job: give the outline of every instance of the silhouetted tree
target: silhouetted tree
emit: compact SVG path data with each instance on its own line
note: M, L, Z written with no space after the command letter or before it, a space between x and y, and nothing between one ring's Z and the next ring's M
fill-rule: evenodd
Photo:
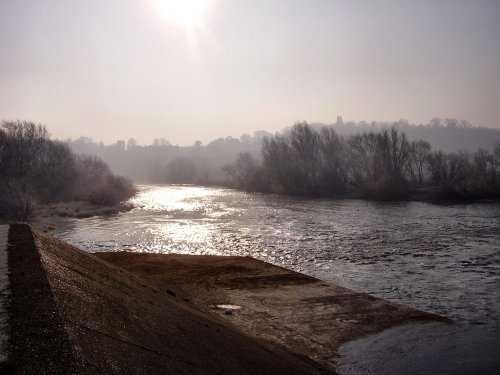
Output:
M294 125L289 135L289 143L294 164L300 175L301 186L298 192L307 195L317 193L317 182L320 163L320 139L319 134L315 131L306 123L302 122Z
M483 149L479 149L474 155L474 179L476 186L475 190L484 194L491 195L498 191L498 187L500 178L498 168L498 162L495 157L495 154Z
M10 121L6 121L2 123L7 141L7 154L10 164L6 167L11 169L7 172L13 175L23 176L28 175L39 161L39 156L49 137L48 133L45 127L41 125L37 125L32 122Z
M408 172L413 183L419 185L423 185L425 176L426 168L426 161L429 154L431 150L431 146L428 142L421 140L411 142L409 155Z
M377 135L372 132L352 136L348 141L349 151L350 151L349 160L349 181L352 186L356 188L359 188L368 184L372 184L378 180L381 172L378 160L379 156L377 152L378 150L378 142Z
M385 130L377 135L378 143L378 149L377 151L380 156L377 160L382 163L380 170L382 171L384 177L394 189L404 189L406 186L406 182L405 171L409 161L410 151L410 145L407 140L405 134L398 132L395 128L391 128L391 130Z
M85 200L95 204L114 204L131 196L134 192L131 182L114 176L104 162L94 157L76 157L67 145L61 142L50 140L47 130L44 126L25 121L4 121L0 133L0 216L13 217L25 221L29 219L37 205L60 201Z
M4 161L7 155L6 153L7 145L7 136L4 130L0 128L0 167L4 165ZM2 172L0 169L0 176Z
M473 182L471 177L474 175L473 168L469 160L468 154L464 152L449 154L445 154L440 151L430 153L427 158L429 170L433 183L441 189L442 197L453 199L470 197L473 192Z
M45 144L44 150L40 157L39 167L36 173L37 188L42 202L67 201L72 199L75 194L75 187L77 183L78 173L76 168L75 157L67 144L57 141L50 141Z
M12 121L3 121L2 126L3 150L2 163L0 170L2 182L0 189L1 196L0 208L6 212L11 212L19 219L25 221L32 215L35 206L38 202L39 198L36 192L37 187L40 181L37 178L39 174L41 161L41 157L48 140L48 133L45 127L36 124L32 122Z
M196 169L192 160L184 157L177 157L170 162L167 167L167 182L180 184L182 183L187 184L191 184L195 182L196 178Z
M76 158L76 167L78 174L78 185L80 188L77 192L77 199L87 201L96 205L113 205L132 196L135 191L130 181L122 177L114 176L106 163L97 157L83 155Z
M325 195L340 195L345 192L346 182L346 171L347 167L346 164L345 145L343 140L339 138L335 131L331 128L325 127L321 129L319 141L321 154L320 160L321 164L320 169L320 184L324 191Z
M262 172L252 155L248 153L240 153L237 158L236 163L232 165L225 166L224 169L231 181L233 186L239 189L251 191L258 191L262 189L262 179L263 177Z
M137 143L136 139L132 138L129 138L127 142L126 149L129 150L133 149L133 148L137 147Z
M153 140L153 146L158 147L166 146L170 146L171 145L169 141L166 139L162 137L161 138L157 138Z
M300 173L297 167L290 147L285 136L276 136L263 139L262 150L264 172L269 178L271 192L272 191L295 194L299 193L302 185Z

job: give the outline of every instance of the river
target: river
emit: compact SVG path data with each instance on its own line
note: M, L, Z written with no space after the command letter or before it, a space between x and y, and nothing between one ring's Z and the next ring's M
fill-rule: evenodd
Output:
M68 219L51 234L88 251L126 251L193 254L247 255L314 276L327 281L445 316L461 323L483 325L500 332L500 204L438 205L416 202L380 203L358 200L314 200L272 195L246 193L228 189L210 187L141 185L137 195L129 201L137 207L130 211L113 216L82 219Z

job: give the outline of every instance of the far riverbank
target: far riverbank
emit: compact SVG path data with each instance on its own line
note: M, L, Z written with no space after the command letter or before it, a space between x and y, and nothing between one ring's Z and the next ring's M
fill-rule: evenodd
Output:
M60 224L69 218L81 219L99 216L103 217L106 216L114 215L132 210L134 205L125 201L118 204L110 206L99 206L82 201L70 202L56 203L37 207L31 220L29 220L30 224L39 229L45 232L53 230Z

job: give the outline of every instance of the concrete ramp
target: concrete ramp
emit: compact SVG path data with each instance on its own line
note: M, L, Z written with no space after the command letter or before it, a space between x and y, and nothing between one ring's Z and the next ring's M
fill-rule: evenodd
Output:
M118 252L90 254L23 225L0 226L0 266L4 277L0 281L4 323L0 338L0 374L312 374L345 374L496 373L499 367L495 356L499 339L477 330L463 331L461 326L450 324L445 318L327 283L309 276L246 257L189 256Z
M308 358L296 356L281 347L251 338L211 317L191 308L187 303L122 270L62 242L31 229L25 225L12 225L9 234L10 303L9 320L11 334L8 359L2 366L4 373L29 374L298 374L312 374L329 373L329 370Z
M308 357L334 371L337 363L337 350L341 344L404 323L413 322L448 321L442 317L338 286L329 284L312 277L276 266L248 257L236 257L114 252L94 255L131 272L165 292L174 294L181 299L189 300L189 304L201 312L224 320L227 324L251 337L285 347L288 351Z

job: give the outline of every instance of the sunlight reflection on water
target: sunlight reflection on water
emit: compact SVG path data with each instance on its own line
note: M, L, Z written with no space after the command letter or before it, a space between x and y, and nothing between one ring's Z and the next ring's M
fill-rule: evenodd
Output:
M155 212L155 216L143 220L148 223L141 229L148 240L144 242L145 246L143 250L152 252L163 253L175 252L185 254L221 254L216 249L212 240L218 232L218 227L212 221L235 210L220 202L216 204L218 195L223 195L223 190L191 186L162 186L154 189L142 188L136 196L129 201L140 210L149 213ZM131 236L135 238L140 234L134 231Z
M500 206L493 204L438 206L419 202L381 203L351 200L311 200L271 195L251 194L221 188L184 186L146 186L130 201L137 207L129 212L108 217L97 217L85 219L69 219L54 231L55 235L81 248L93 251L128 251L195 254L246 255L309 274L328 281L454 318L480 323L491 322L500 326L500 303L498 297L500 274Z
M149 189L142 187L138 194L130 200L131 203L146 210L153 211L161 211L167 213L171 211L191 211L206 210L203 200L218 193L214 190L210 190L202 187L184 186L179 186L177 189L170 186L164 186L153 189Z

